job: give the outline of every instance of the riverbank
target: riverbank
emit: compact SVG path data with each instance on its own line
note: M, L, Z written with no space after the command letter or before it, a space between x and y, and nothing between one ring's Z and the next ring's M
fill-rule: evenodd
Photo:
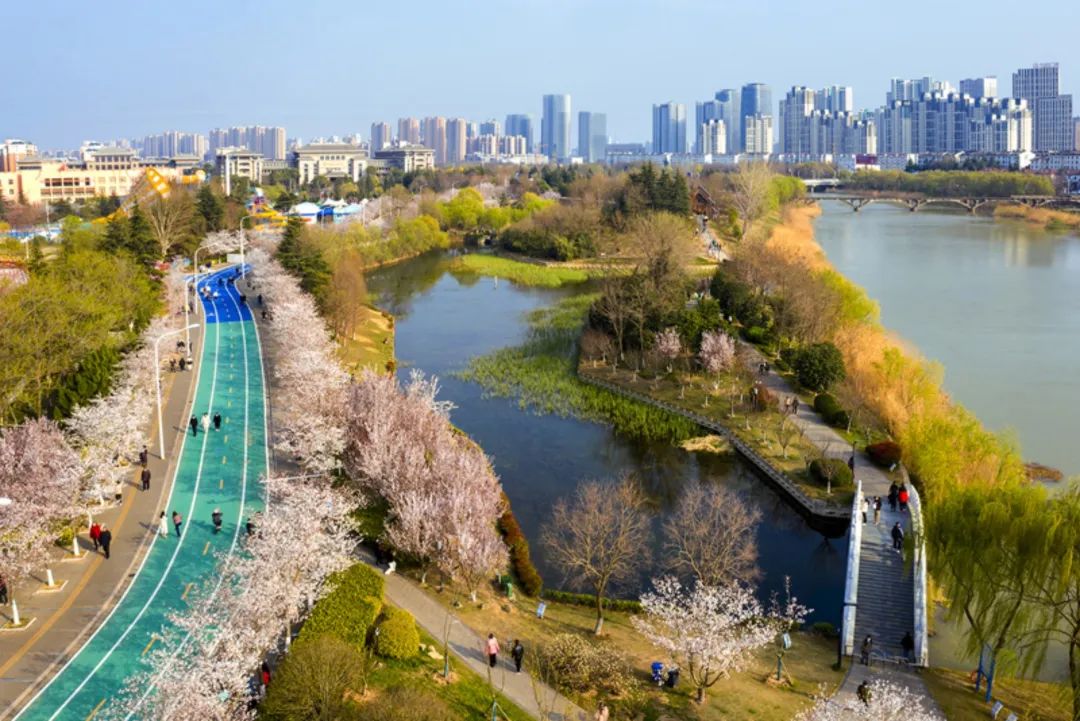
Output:
M352 338L338 338L339 348L339 357L344 367L351 373L355 375L365 368L378 372L392 372L395 366L394 338L394 316L365 304L360 310L360 317L357 323L357 329Z
M1073 232L1080 231L1080 213L1057 210L1046 208L1034 208L1029 206L1016 204L999 204L994 208L993 215L994 219L1018 220L1038 226L1048 231L1067 232Z

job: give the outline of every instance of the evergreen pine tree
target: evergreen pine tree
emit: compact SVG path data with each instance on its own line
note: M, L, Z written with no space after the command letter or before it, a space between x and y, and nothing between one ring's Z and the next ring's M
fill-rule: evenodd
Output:
M105 233L101 245L102 249L111 253L115 253L128 249L130 236L128 219L121 214L114 217L109 220L106 226Z
M209 183L205 183L199 190L196 203L197 211L204 221L206 230L210 232L221 230L224 222L224 206L213 190Z
M147 265L151 265L161 259L160 248L154 236L150 225L144 214L137 203L135 203L130 214L129 225L129 250L138 261Z
M44 267L44 256L41 247L41 236L34 236L30 241L28 268L29 272L33 275L40 273Z

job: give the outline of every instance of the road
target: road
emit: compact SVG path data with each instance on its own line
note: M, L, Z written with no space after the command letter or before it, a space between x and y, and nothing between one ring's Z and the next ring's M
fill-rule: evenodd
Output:
M131 584L97 630L15 718L19 721L89 721L123 690L128 679L142 668L142 661L157 642L170 613L184 610L187 596L212 577L220 556L234 552L247 517L261 505L257 479L268 471L268 456L264 383L259 340L250 311L240 300L236 289L223 281L236 270L228 268L200 281L200 287L209 286L220 296L203 302L205 328L192 411L194 415L221 413L221 430L186 434L165 509L168 516L178 510L184 519L179 538L169 523L169 537L155 537ZM222 510L224 522L221 533L215 535L210 515L215 508Z

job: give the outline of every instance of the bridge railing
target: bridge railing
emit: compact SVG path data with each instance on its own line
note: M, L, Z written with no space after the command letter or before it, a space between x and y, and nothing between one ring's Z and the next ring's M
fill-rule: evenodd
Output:
M927 574L924 527L920 496L914 485L909 485L909 507L911 512L914 555L912 578L914 586L914 621L915 663L920 666L928 666L928 617Z
M853 655L855 646L855 629L857 610L859 574L860 570L861 546L863 524L860 517L862 511L863 499L861 480L856 482L856 491L852 503L847 569L845 579L844 601L841 632L844 655Z

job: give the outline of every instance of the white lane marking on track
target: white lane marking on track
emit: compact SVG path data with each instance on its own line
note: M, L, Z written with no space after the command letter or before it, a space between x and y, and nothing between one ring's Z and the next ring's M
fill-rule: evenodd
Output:
M241 497L239 511L232 541L226 558L231 561L237 543L245 506L248 469L248 452L246 444L244 448L242 468ZM245 393L244 418L244 428L246 433L249 425L250 391L250 382L248 362L249 358L245 322L240 320L241 337L244 349ZM140 707L156 684L152 680L131 711L125 716L124 721L129 721ZM183 651L190 639L189 632L172 655L173 661ZM212 599L217 595L224 580L225 574L219 573L217 583L210 597ZM265 387L263 387L263 400L265 409L266 396ZM256 352L259 348L258 338L256 334ZM267 420L264 412L263 420L264 426ZM161 673L169 671L167 666ZM232 299L232 294L228 294Z
M162 587L181 549L189 528L198 495L198 487L201 480L203 461L209 434L204 434L203 444L200 450L200 458L192 500L188 512L189 523L185 524L183 532L163 573L150 597L118 639L80 683L50 717L48 721L54 721L73 699L100 669L115 650L124 640L144 614ZM36 700L88 646L102 629L106 627L113 614L121 606L129 591L136 585L133 581L124 592L114 608L82 647L20 712L18 719ZM220 326L215 331L215 348L214 352L215 366L211 381L210 406L212 407L217 378L217 362L220 345ZM146 553L136 573L137 579L151 553ZM173 488L170 492L170 501L176 486L174 475ZM195 399L197 399L199 378L197 375ZM180 464L178 460L176 475L180 473ZM182 440L181 455L184 448Z

